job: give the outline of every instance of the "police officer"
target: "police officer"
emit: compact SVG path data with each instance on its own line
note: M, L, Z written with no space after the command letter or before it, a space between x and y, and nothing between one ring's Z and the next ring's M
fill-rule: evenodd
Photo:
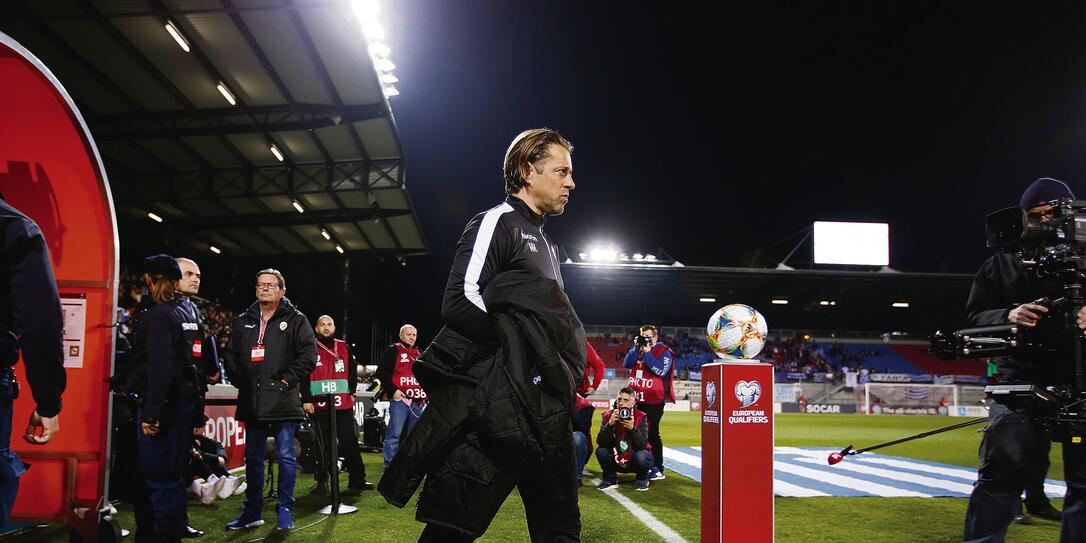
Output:
M198 327L195 315L184 305L181 293L176 290L182 275L178 263L169 255L156 255L145 259L145 280L150 292L151 305L139 318L134 331L133 362L139 399L136 417L137 446L139 470L144 482L134 505L137 527L137 541L177 541L183 537L198 537L203 533L188 527L184 474L190 451L192 429L201 423L196 408L205 380L194 360L194 350Z
M13 367L22 351L26 374L37 407L31 414L24 438L29 443L39 445L47 443L59 430L58 416L61 409L61 394L67 385L63 363L63 318L60 301L47 247L40 229L32 220L9 204L0 195L0 526L5 525L14 503L21 475L27 468L9 447L12 427L12 407L19 390Z

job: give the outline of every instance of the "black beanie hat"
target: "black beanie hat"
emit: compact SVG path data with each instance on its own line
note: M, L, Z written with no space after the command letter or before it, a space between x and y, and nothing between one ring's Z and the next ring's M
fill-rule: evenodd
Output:
M1020 208L1027 209L1046 204L1053 200L1063 198L1073 198L1075 197L1070 188L1063 182L1059 180L1051 178L1039 178L1028 186L1023 193L1020 200Z

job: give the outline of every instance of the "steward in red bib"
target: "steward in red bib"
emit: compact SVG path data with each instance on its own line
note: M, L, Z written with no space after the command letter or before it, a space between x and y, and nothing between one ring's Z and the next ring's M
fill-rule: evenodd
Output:
M402 342L396 342L389 346L381 358L375 377L381 381L381 392L385 398L391 401L398 390L403 397L413 400L427 400L426 393L418 382L413 372L414 362L421 352L415 345L406 345Z

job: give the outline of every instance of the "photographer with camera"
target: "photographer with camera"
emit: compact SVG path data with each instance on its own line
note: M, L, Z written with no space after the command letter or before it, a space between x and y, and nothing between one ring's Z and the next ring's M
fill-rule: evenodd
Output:
M1015 253L999 251L987 260L975 277L967 304L968 321L972 327L1014 323L1045 338L1045 348L1019 351L996 360L1002 383L1044 385L1070 385L1073 366L1068 349L1054 349L1061 337L1061 319L1044 304L1046 297L1060 298L1062 285L1042 281L1038 274L1025 269ZM1002 542L1008 526L1020 509L1020 498L1024 487L1034 481L1047 469L1051 435L1033 419L1000 403L992 403L979 451L980 469L970 499L965 521L964 540L968 542ZM1063 448L1067 494L1062 517L1061 542L1086 542L1086 507L1081 500L1086 488L1086 451L1083 444L1066 442ZM1067 185L1055 179L1041 178L1030 185L1023 194L1020 203L1031 225L1040 225L1049 221L1056 215L1052 200L1074 197ZM1078 309L1075 326L1086 331L1086 309Z
M665 478L663 471L663 447L660 432L660 423L663 415L665 402L674 402L673 381L674 366L673 368L674 354L666 344L658 341L658 331L655 325L647 324L640 327L640 334L634 338L634 346L627 354L624 361L624 367L632 370L629 379L629 387L634 391L637 403L637 408L648 415L650 432L649 437L653 458L653 465L649 475L650 480L661 480Z
M617 485L617 473L636 473L635 487L636 491L645 491L649 489L650 472L653 466L652 447L649 442L650 423L648 415L635 407L635 391L629 387L624 387L619 392L614 403L614 408L603 415L601 427L596 440L598 447L595 454L602 470L602 480L597 487L602 490Z

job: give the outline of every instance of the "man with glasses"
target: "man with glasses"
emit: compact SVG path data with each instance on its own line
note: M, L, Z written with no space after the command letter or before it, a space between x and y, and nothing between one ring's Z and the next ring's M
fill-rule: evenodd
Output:
M293 528L294 489L297 465L294 444L296 424L304 419L299 385L307 382L317 360L316 341L313 328L306 317L285 297L285 279L277 269L263 269L256 276L256 301L237 318L224 353L224 360L233 384L239 389L236 419L245 423L246 433L245 461L248 484L244 509L240 517L227 524L227 529L255 528L262 525L264 463L267 437L274 437L279 476L277 517L279 530Z

